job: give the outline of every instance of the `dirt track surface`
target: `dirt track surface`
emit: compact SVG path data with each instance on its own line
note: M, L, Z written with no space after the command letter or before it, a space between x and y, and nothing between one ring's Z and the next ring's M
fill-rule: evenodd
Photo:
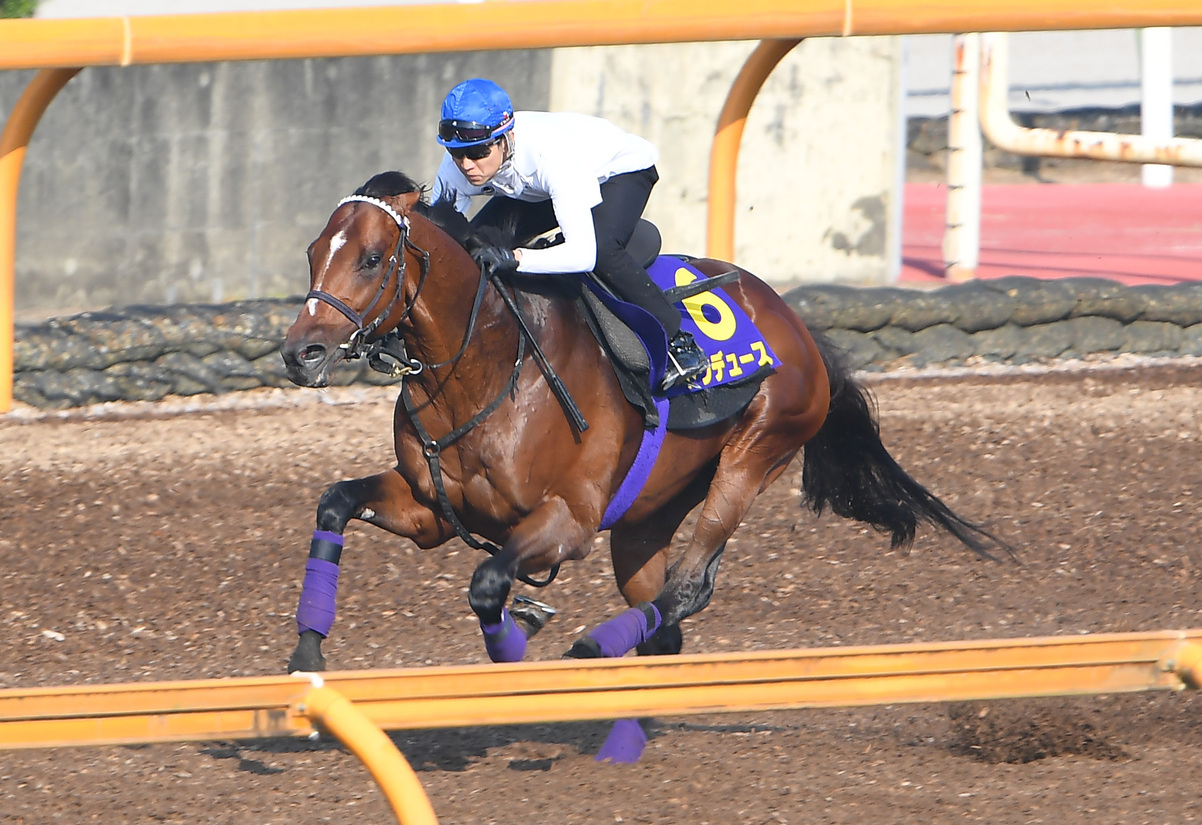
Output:
M902 465L964 515L984 522L1017 544L1023 565L982 562L945 537L924 530L909 555L890 551L884 538L827 515L818 520L798 507L798 466L762 496L728 548L712 605L685 625L687 652L706 652L1202 627L1198 496L1202 480L1201 369L1169 368L1030 376L886 380L875 383L885 441ZM334 480L377 472L389 464L390 401L378 391L361 392L361 403L308 403L157 416L15 417L0 421L0 688L280 674L295 639L293 616L317 497ZM609 823L1154 823L1202 822L1202 696L1153 694L655 719L641 764L615 766L592 761L608 725L584 723L394 734L446 825ZM269 740L0 753L0 823L394 823L382 794L357 759L332 741ZM457 544L428 552L360 524L348 532L337 623L324 649L333 669L484 662L486 657L464 593L478 555ZM540 595L562 611L531 645L531 658L557 659L579 632L622 609L602 544ZM161 406L120 408L128 414L170 410Z

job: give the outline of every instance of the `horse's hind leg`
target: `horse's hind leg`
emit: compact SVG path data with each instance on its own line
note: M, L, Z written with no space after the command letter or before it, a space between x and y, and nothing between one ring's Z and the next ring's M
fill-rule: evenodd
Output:
M610 550L617 586L631 609L594 629L588 636L577 641L564 658L587 658L623 655L633 647L642 655L678 654L682 647L682 635L678 623L663 623L650 604L659 594L667 580L668 556L674 534L688 513L703 499L710 479L707 473L697 479L671 501L649 517L638 523L620 523L610 530Z
M780 475L797 451L787 452L766 468L754 451L728 448L732 454L725 454L699 515L697 527L684 553L669 569L665 586L653 601L665 625L676 624L705 608L713 596L719 565L728 540L740 524L758 494Z
M641 655L679 654L683 641L679 623L661 623L657 613L650 603L660 592L666 580L669 550L676 530L685 517L704 496L709 477L704 475L666 506L640 524L620 524L610 531L610 546L616 582L631 609L594 629L588 636L576 642L564 657L579 658L625 654L633 644ZM597 761L611 760L620 763L636 762L645 748L646 735L637 719L621 719L616 721L596 756Z
M620 657L635 647L645 647L648 651L679 652L679 644L675 639L681 621L703 609L712 597L721 556L729 539L758 494L782 472L797 451L782 450L775 454L780 457L765 467L760 450L733 449L729 445L712 480L693 535L681 558L667 569L667 574L655 596L592 630L587 637L578 640L566 654L566 658ZM671 533L660 536L665 552L646 556L649 561L640 569L641 587L623 587L628 600L653 593L655 564L663 564ZM671 522L673 530L680 524Z
M319 671L325 669L325 660L321 652L321 643L329 634L335 616L336 598L345 527L352 519L359 518L396 534L409 537L424 547L435 546L447 538L447 528L434 514L414 501L408 486L395 470L365 478L339 482L325 490L318 506L315 531L311 540L305 575L297 610L298 643L288 662L288 671Z
M723 448L693 535L684 553L670 568L665 586L653 602L665 624L677 623L703 609L712 597L721 556L729 539L740 524L757 496L783 473L806 441L820 427L826 400L807 404L778 402L776 411L769 409L774 402L760 395L760 408L750 408L743 416L750 424Z

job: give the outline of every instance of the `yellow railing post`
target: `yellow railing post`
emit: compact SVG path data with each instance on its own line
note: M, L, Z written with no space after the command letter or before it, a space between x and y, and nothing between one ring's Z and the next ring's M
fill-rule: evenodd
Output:
M711 151L707 208L707 257L734 262L734 238L737 165L741 138L750 109L760 89L772 71L784 56L801 42L800 38L763 40L747 59L729 92L720 115Z
M323 686L317 686L306 693L298 709L311 721L332 733L363 762L387 798L400 825L439 825L434 810L414 771L386 734L339 692Z
M50 102L80 68L61 68L40 70L17 102L0 137L0 414L8 412L12 405L15 280L15 255L17 199L21 169L29 139Z
M1192 642L1183 642L1173 655L1171 670L1178 676L1187 687L1194 689L1202 689L1202 643Z

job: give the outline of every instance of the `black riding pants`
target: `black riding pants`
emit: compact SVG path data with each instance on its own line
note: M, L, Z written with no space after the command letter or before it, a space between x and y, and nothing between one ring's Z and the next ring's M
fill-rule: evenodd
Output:
M670 338L680 329L680 315L650 278L644 268L625 249L659 176L653 166L643 170L614 176L600 186L602 201L591 209L598 253L594 272L619 298L642 307L653 314L664 327ZM558 226L550 201L528 202L497 196L486 203L471 221L476 228L514 226L519 245Z

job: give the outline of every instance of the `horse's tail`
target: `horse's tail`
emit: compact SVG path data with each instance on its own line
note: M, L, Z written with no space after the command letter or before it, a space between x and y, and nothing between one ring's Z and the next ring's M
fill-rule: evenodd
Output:
M989 551L990 546L1000 547L1013 557L1013 549L988 531L962 518L908 474L891 456L881 441L874 400L868 391L855 380L836 347L819 334L813 334L829 375L831 399L826 421L815 436L805 444L802 483L804 502L819 516L828 506L835 514L871 525L878 532L890 534L892 548L910 546L920 521L945 529L980 556L995 558Z

